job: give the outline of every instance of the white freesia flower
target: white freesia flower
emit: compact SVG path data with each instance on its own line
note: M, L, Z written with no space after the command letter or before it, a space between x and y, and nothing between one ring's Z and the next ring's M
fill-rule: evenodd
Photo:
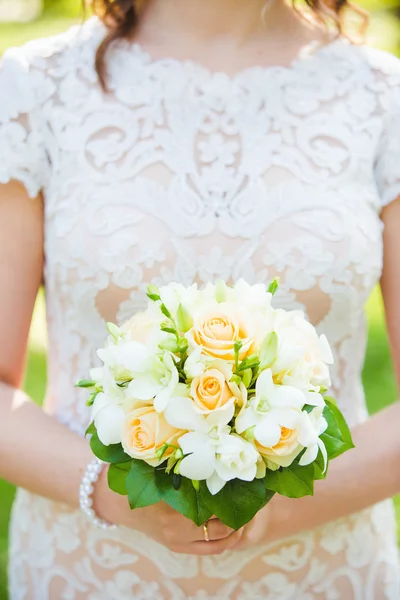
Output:
M191 311L202 302L202 292L197 288L197 284L193 284L188 287L175 283L171 283L167 286L162 286L159 290L160 296L162 301L174 317L176 314L180 303L181 304Z
M179 374L171 352L165 351L162 357L155 356L152 360L147 363L147 370L134 376L133 380L129 383L128 390L129 395L141 400L149 400L154 398L154 406L156 411L160 412L164 411L168 403L173 396L176 388L179 382Z
M266 370L260 376L256 384L256 395L250 402L249 406L240 413L236 420L236 431L240 434L249 432L257 451L265 458L268 468L288 467L303 450L307 449L300 461L301 465L311 464L316 458L320 447L326 464L326 449L319 437L328 426L322 414L325 404L321 395L315 392L304 393L300 390L289 386L282 386L274 384L270 370ZM309 413L303 409L305 405L314 406L313 410Z
M121 403L124 401L125 397L124 389L118 386L115 380L113 373L108 366L104 365L104 366L91 369L90 374L91 379L96 382L97 385L102 388L105 396L112 403Z
M259 456L253 445L236 435L230 433L230 428L228 424L234 415L234 406L233 402L213 412L206 416L197 411L191 399L187 398L174 398L167 407L165 413L166 420L173 426L182 429L190 429L191 431L179 438L179 443L185 456L181 462L179 468L182 475L194 480L205 480L211 493L215 494L222 489L226 482L236 478L248 481L252 481L256 476Z
M281 436L281 427L292 429L296 428L301 416L301 410L308 401L307 397L299 390L294 387L275 385L272 378L271 369L267 369L259 375L256 384L256 396L251 399L248 407L241 411L236 420L236 431L241 434L250 428L254 428L254 437L262 446L272 447L279 443Z
M213 359L212 357L209 357L203 354L202 346L198 346L189 356L185 362L184 369L186 375L188 379L192 379L203 374L207 367L212 363Z
M324 470L326 470L327 462L328 458L325 446L319 436L325 432L328 426L327 420L323 417L323 407L318 407L313 409L310 413L303 411L301 421L299 425L299 443L307 449L301 458L299 462L300 465L307 465L315 461L318 455L320 449L324 460Z
M99 439L104 445L108 446L114 444L120 443L122 438L122 427L125 417L125 413L122 407L116 403L110 402L110 399L104 393L99 393L94 402L92 409L92 416L91 420L94 421Z

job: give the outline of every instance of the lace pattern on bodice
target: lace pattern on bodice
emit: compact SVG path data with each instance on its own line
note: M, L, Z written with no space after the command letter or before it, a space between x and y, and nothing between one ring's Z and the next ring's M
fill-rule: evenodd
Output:
M96 363L96 350L104 340L106 319L121 322L145 306L147 284L190 283L244 278L252 284L279 276L282 284L275 300L277 306L302 309L321 332L326 334L334 350L333 391L352 426L367 417L360 376L365 350L364 305L382 270L382 207L400 194L400 65L395 57L338 39L324 48L311 49L288 67L253 67L232 76L214 73L194 63L167 59L153 60L139 45L115 42L109 57L109 94L101 91L94 68L94 53L106 30L95 18L61 35L6 52L0 71L0 183L15 178L23 182L32 198L42 189L45 203L45 274L49 339L49 378L46 409L71 428L82 434L89 419L83 394L72 387ZM58 598L99 600L103 598L173 599L302 600L398 600L396 577L389 576L389 565L398 565L391 508L379 507L282 545L200 561L177 556L130 532L112 534L92 531L81 517L53 504L21 493L15 510L12 563L13 598ZM204 583L204 593L199 593L199 573ZM23 519L32 520L35 530L29 529Z

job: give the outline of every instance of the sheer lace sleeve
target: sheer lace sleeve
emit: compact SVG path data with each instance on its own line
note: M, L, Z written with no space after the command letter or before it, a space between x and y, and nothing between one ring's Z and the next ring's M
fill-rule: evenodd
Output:
M381 61L378 80L378 87L380 99L380 108L382 112L383 124L382 132L376 155L375 174L382 208L400 196L400 60L393 56L382 52L380 53ZM385 58L383 63L381 57Z
M40 123L40 111L42 104L40 81L41 73L32 71L23 49L10 49L4 54L0 63L0 183L6 183L13 179L21 181L25 186L30 197L35 197L42 188L44 184L47 163Z

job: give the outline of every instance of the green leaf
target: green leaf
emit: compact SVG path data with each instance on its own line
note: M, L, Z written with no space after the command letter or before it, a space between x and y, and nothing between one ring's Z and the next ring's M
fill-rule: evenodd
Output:
M159 288L153 284L149 284L147 288L147 297L153 301L158 301L161 299L160 294Z
M281 278L277 277L273 279L269 286L268 291L270 293L273 295L276 293L279 288L280 279Z
M240 384L242 380L240 376L235 374L233 374L230 380L232 382L238 384L236 385L240 385Z
M131 509L147 507L161 501L161 496L156 483L156 469L143 461L133 459L126 480L126 486L128 494L128 498Z
M184 477L183 476L178 490L174 489L172 482L172 476L167 474L161 469L157 469L155 474L157 487L162 498L170 506L175 510L194 522L198 527L203 524L213 515L212 510L208 507L204 497L204 486L200 484L200 491L197 492L193 485L191 480Z
M256 479L250 482L241 481L238 478L226 483L222 490L216 495L212 495L207 488L206 484L202 482L202 489L208 506L212 513L216 516L229 527L238 530L252 520L256 514L260 510L272 499L274 492L267 489L263 479Z
M320 480L325 479L327 475L328 467L326 469L324 473L325 466L323 457L321 451L319 451L318 455L316 460L312 463L314 467L314 476L315 480Z
M124 451L121 444L118 444L106 446L102 444L98 437L97 432L94 432L90 440L90 445L92 450L96 457L105 462L110 463L121 463L132 460Z
M97 431L94 422L91 422L89 426L87 428L85 432L85 436L91 434L97 434Z
M328 455L329 459L335 458L354 447L350 431L343 416L338 408L328 400L324 410L324 416L328 424L328 428L326 430L319 438L324 442Z
M289 498L300 498L309 495L313 495L314 491L314 465L301 466L295 463L287 467L274 471L267 469L264 481L267 488Z
M127 495L128 493L126 485L126 481L128 473L130 469L131 463L126 461L125 463L113 464L110 465L108 471L108 484L111 490L121 495Z
M272 332L266 336L263 341L260 348L260 369L261 371L271 366L275 360L277 355L278 343L278 337L276 332Z
M163 350L167 350L173 353L179 353L180 348L176 338L168 338L164 340L158 345L159 348Z
M342 413L338 407L335 400L332 398L325 396L324 399L327 405L334 416L337 424L340 430L343 441L348 444L352 448L354 448L354 445L350 429Z
M84 388L91 388L95 386L96 384L96 382L95 381L83 379L83 380L78 381L75 385L75 387Z
M181 304L179 304L177 312L177 324L179 331L186 333L188 331L193 327L193 320L192 316L186 308Z

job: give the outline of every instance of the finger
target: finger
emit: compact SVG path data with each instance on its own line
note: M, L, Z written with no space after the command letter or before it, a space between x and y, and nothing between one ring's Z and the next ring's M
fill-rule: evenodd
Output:
M190 549L190 554L194 554L199 556L216 555L222 554L224 551L233 549L239 542L242 537L243 533L243 528L230 534L227 538L220 540L207 542L203 541L198 541L193 543L189 545Z
M231 535L234 531L234 530L223 523L218 519L213 519L207 522L207 526L209 538L210 541L217 541L223 539L225 539ZM200 537L200 541L204 541L204 535Z

